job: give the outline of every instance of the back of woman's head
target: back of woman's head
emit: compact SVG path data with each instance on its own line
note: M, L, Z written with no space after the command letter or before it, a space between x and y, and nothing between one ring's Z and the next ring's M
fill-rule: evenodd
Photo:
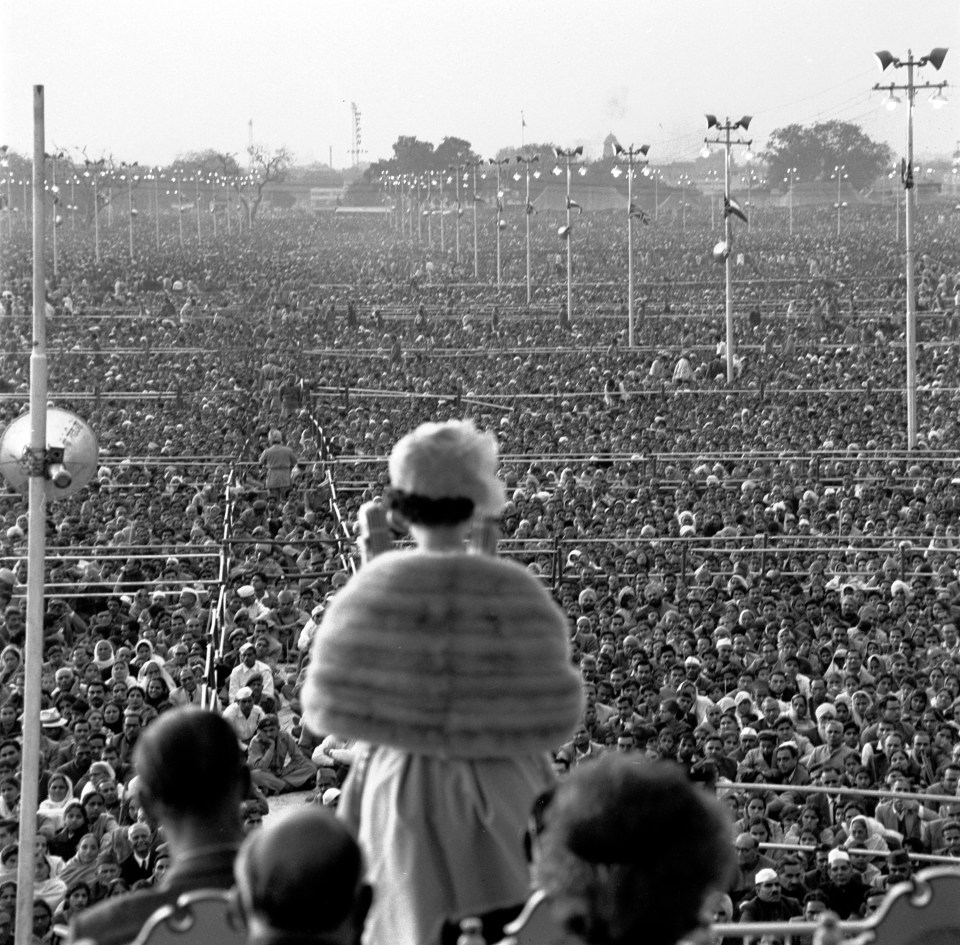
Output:
M690 783L680 768L670 763L636 763L621 755L610 755L579 769L560 787L547 813L537 880L553 901L554 912L567 929L590 945L612 945L642 940L647 945L670 945L699 925L706 895L726 885L733 857L728 823L715 799Z
M157 802L171 814L201 816L213 814L229 803L239 803L237 796L245 791L247 773L235 733L225 720L212 711L184 708L164 714L150 724L138 741L135 754L139 796L147 804Z

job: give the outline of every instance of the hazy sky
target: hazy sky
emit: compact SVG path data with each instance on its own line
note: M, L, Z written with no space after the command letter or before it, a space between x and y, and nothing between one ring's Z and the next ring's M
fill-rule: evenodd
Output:
M412 134L437 144L445 134L464 137L484 156L521 143L520 111L526 115L526 140L585 146L593 154L611 130L625 143L651 144L651 162L694 156L702 145L705 111L724 116L754 115L751 133L760 145L777 126L836 118L861 123L869 135L889 142L898 155L905 150L905 110L885 111L871 88L879 80L906 82L906 69L879 71L873 52L884 48L905 59L909 46L918 57L936 46L952 47L941 72L925 67L919 79L960 85L960 2L956 0L724 0L548 0L479 0L358 0L338 3L284 0L87 0L0 0L0 141L26 153L32 148L32 84L45 85L47 150L85 148L92 159L111 153L117 161L167 162L183 151L207 148L243 153L251 118L256 142L291 148L298 162L333 159L334 166L349 165L352 137L351 102L358 103L365 161L388 156L398 135ZM960 138L960 92L952 90L950 106L936 111L925 105L930 93L918 93L915 117L917 155L952 152Z

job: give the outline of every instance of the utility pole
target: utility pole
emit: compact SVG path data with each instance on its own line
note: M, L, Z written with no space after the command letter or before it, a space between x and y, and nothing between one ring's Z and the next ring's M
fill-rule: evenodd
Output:
M708 130L715 129L723 137L705 138L705 145L716 144L723 144L725 157L724 168L724 240L725 290L726 355L727 381L729 386L734 385L734 343L732 285L732 236L730 216L734 213L746 221L746 217L735 203L731 202L730 185L731 147L736 145L750 147L752 140L732 139L731 134L741 128L747 132L753 116L745 115L733 123L728 117L722 125L713 114L706 114Z
M648 167L649 162L645 159L649 149L649 144L636 148L632 145L624 149L617 141L614 145L616 159L625 160L627 168L628 197L627 202L628 270L628 346L632 348L635 342L633 247L633 234L632 223L634 216L639 216L644 219L643 211L634 207L632 197L632 184L634 177L634 166ZM620 168L614 168L618 173Z
M915 202L913 155L914 150L913 115L916 90L936 89L931 103L943 104L942 91L947 82L915 84L914 70L929 64L939 71L948 51L947 47L936 47L926 56L915 59L910 49L906 61L901 61L885 50L875 53L883 72L890 66L907 69L907 81L905 85L890 84L873 86L875 91L889 90L888 104L896 105L898 101L893 91L907 92L907 157L901 168L901 178L905 193L905 229L906 307L906 391L907 415L907 444L909 451L917 448L917 339L914 230Z

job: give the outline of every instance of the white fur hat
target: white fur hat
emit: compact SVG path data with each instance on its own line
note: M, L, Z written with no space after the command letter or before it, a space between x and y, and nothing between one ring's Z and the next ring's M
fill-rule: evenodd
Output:
M497 441L493 434L479 432L471 421L450 420L444 423L427 422L400 439L388 460L391 483L397 490L433 499L462 497L472 499L479 514L499 516L504 503L504 485L496 476L498 461Z

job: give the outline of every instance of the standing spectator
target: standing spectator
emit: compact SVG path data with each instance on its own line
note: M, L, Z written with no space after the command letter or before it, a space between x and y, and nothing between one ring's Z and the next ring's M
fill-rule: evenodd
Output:
M278 429L272 429L269 434L269 444L260 457L260 463L265 469L265 486L270 496L280 499L284 499L291 488L292 482L292 472L297 463L297 455L292 449L282 443L282 434Z

